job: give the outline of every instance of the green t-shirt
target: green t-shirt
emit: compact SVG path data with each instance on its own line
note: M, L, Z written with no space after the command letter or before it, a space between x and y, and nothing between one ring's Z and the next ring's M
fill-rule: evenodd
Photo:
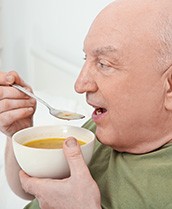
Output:
M137 154L121 153L116 151L111 148L103 145L96 140L96 144L93 157L90 163L89 168L92 175L99 187L101 194L102 209L172 209L172 144L168 144L154 151L144 154ZM25 207L25 209L39 209L38 202L35 200ZM95 133L95 124L90 120L83 126L86 128L91 130Z

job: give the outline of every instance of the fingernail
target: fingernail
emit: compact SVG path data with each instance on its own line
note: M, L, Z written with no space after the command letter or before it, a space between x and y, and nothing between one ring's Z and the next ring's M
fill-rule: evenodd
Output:
M12 75L8 75L6 78L9 83L13 83L14 81L14 77Z
M66 139L65 143L67 146L68 147L75 147L77 144L77 142L75 138L71 137L67 139Z

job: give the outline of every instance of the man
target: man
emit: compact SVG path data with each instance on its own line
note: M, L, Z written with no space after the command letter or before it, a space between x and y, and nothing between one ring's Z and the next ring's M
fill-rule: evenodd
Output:
M20 170L20 180L18 175L19 169L14 158L10 138L15 131L32 125L32 118L35 108L35 102L16 90L12 89L7 85L14 82L26 86L15 73L8 74L8 82L6 75L1 74L1 101L0 105L1 109L0 119L1 123L1 130L8 135L6 158L6 166L7 176L12 189L23 198L28 198L32 195L37 198L28 208L57 209L96 209L100 208L111 209L147 209L172 209L172 203L172 102L172 0L116 0L101 11L93 23L86 37L84 44L84 49L86 61L75 85L77 93L86 93L87 103L95 108L91 119L95 122L89 121L84 127L95 131L96 124L96 133L98 140L94 152L93 158L88 170L82 158L79 147L74 138L67 139L64 145L64 151L70 166L71 174L69 178L61 180L40 179L27 176L24 172Z

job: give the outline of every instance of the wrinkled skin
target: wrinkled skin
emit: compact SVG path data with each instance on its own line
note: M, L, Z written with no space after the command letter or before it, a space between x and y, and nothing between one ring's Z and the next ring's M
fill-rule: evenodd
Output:
M86 61L76 82L75 88L78 93L86 93L88 103L95 107L100 107L106 109L106 112L99 114L93 114L97 126L96 133L102 143L107 145L118 151L138 154L152 151L171 141L172 137L172 67L170 53L167 57L166 50L172 51L170 43L165 43L162 35L162 31L158 34L159 28L168 21L162 21L166 18L172 22L171 10L172 6L171 0L116 0L102 11L96 18L89 31L84 43L84 51L86 55ZM82 158L79 147L75 143L75 139L71 138L64 143L64 151L70 166L71 174L69 178L61 180L41 179L30 177L25 174L21 171L20 176L21 184L26 193L22 190L17 173L20 169L15 163L10 142L7 147L7 175L12 189L20 196L24 198L29 198L28 194L36 196L42 209L91 209L101 208L100 192L95 182L92 178ZM0 128L4 133L10 136L16 131L25 127L32 125L32 119L34 108L28 112L31 107L36 107L30 104L31 100L24 100L24 95L21 94L17 96L21 99L18 105L13 98L13 94L9 93L9 97L14 104L8 107L10 111L2 112L0 116L3 122ZM6 94L1 94L1 102L3 102ZM13 110L14 106L19 107L24 106L24 108ZM1 87L6 93L8 92L7 87ZM9 82L1 81L2 85L7 85ZM15 173L15 178L10 175L11 173ZM12 122L8 123L10 118L12 118ZM29 101L29 105L25 104Z
M168 22L172 21L171 9L172 7L172 2L168 0L163 1L157 0L117 0L112 3L99 14L93 23L85 39L84 43L85 63L75 84L75 88L78 93L86 93L87 102L95 108L107 109L103 114L93 114L93 118L96 123L96 134L101 142L120 152L126 152L139 154L148 152L158 148L167 143L172 139L172 133L171 129L172 123L171 100L171 89L172 59L171 52L172 48L171 43L172 32L171 25L168 26Z

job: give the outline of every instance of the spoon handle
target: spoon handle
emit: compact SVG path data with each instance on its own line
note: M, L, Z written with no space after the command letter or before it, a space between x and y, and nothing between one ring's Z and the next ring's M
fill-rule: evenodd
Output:
M40 98L32 93L28 91L24 88L19 85L15 84L12 84L11 86L21 91L27 95L37 100L46 106L50 109L52 108L50 105Z

